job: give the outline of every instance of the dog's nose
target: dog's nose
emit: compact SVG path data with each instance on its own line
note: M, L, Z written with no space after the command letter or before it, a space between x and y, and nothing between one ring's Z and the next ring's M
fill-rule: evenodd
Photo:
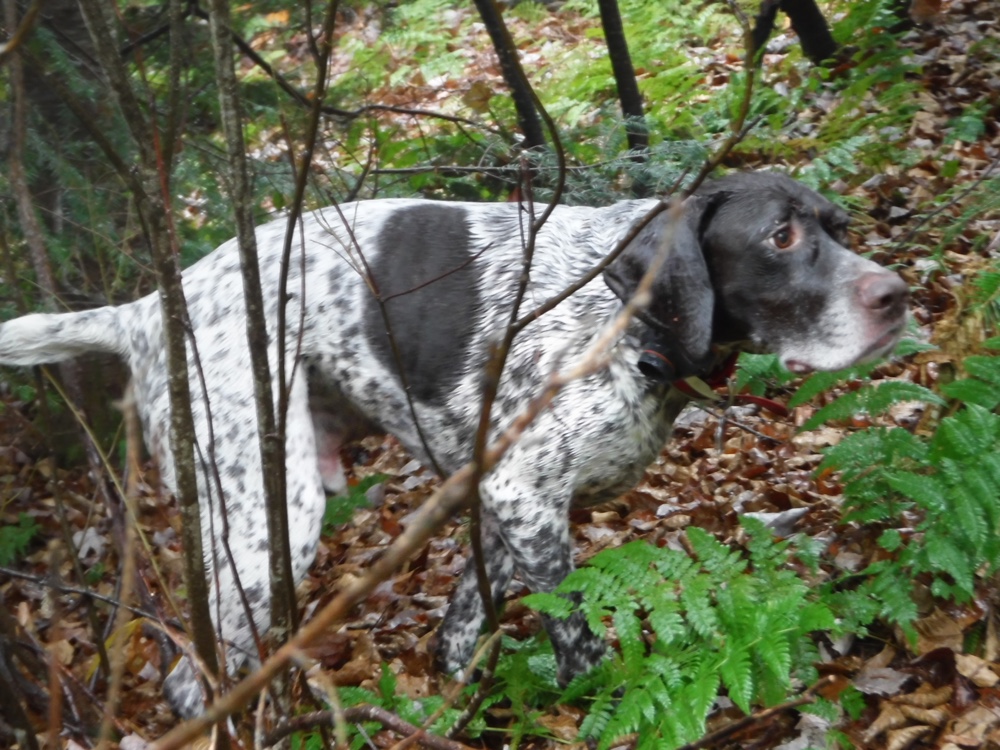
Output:
M904 281L896 273L880 272L873 272L864 275L857 281L857 289L861 305L867 310L881 315L887 319L904 315L908 299L908 288Z

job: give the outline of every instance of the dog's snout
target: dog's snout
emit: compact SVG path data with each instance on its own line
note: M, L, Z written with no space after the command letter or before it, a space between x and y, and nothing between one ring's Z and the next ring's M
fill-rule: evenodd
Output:
M882 272L874 272L863 275L857 282L857 288L860 301L864 309L881 315L888 319L904 315L908 299L908 288L904 281L896 273Z

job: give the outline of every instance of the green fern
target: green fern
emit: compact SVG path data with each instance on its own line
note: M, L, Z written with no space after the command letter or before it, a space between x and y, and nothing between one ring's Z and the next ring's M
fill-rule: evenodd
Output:
M906 401L918 401L940 405L945 405L943 399L925 387L907 381L882 381L876 384L846 394L820 409L801 428L805 430L815 429L827 421L847 419L858 414L877 415L885 412L894 404Z
M31 541L37 533L39 528L34 518L20 512L18 516L18 524L0 526L0 565L9 565L23 555Z
M606 631L605 618L613 624L621 652L594 674L577 679L562 696L563 701L590 696L592 709L581 727L581 734L606 749L623 735L638 734L641 747L672 748L703 736L706 719L721 686L736 705L748 713L756 703L774 703L786 698L793 675L808 673L814 653L804 637L813 628L831 628L835 622L832 613L789 565L795 555L790 541L775 541L760 521L743 519L750 539L746 549L732 549L697 527L686 532L693 555L636 542L596 554L590 565L571 574L555 594L532 594L524 601L554 618L568 616L570 598L581 601L580 609L598 632Z
M916 608L901 581L928 574L934 595L965 602L974 596L977 578L1000 570L1000 416L991 410L1000 402L1000 357L978 355L965 359L965 370L971 376L942 388L947 396L967 399L963 407L941 420L931 438L915 436L902 429L872 428L850 436L829 450L819 469L835 469L841 472L849 519L911 526L916 516L915 532L906 536L891 530L882 534L878 542L895 557L864 572L870 577L855 591L857 601L870 597L880 617L905 625L916 617ZM913 384L885 384L878 389L867 388L850 395L849 408L883 406L902 393L921 394ZM897 387L885 396L872 394L891 385ZM826 413L841 415L846 411L839 407ZM935 396L933 403L944 403Z

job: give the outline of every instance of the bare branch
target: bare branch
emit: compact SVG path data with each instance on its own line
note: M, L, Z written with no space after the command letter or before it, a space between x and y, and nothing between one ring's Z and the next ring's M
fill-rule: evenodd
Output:
M473 750L468 745L427 733L426 730L409 723L398 716L380 707L366 704L345 709L343 718L349 722L358 722L371 721L378 722L392 731L402 734L424 746L438 750ZM263 746L271 746L293 733L310 729L319 726L335 726L336 717L333 711L319 711L294 717L265 736Z
M16 28L8 41L0 45L0 66L6 61L7 57L20 48L33 28L37 20L42 4L41 0L33 0L18 24L12 24L10 18L7 19L8 29L16 25Z

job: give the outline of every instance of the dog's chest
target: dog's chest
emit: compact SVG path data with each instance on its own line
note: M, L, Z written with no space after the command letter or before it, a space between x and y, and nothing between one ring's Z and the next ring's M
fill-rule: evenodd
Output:
M621 398L604 400L598 408L600 416L595 427L585 431L573 449L578 455L578 467L575 494L575 504L586 505L608 501L630 490L641 480L646 469L661 452L672 431L672 424L689 399L680 392L664 387L656 387L636 398ZM636 381L641 388L644 384L640 381Z

